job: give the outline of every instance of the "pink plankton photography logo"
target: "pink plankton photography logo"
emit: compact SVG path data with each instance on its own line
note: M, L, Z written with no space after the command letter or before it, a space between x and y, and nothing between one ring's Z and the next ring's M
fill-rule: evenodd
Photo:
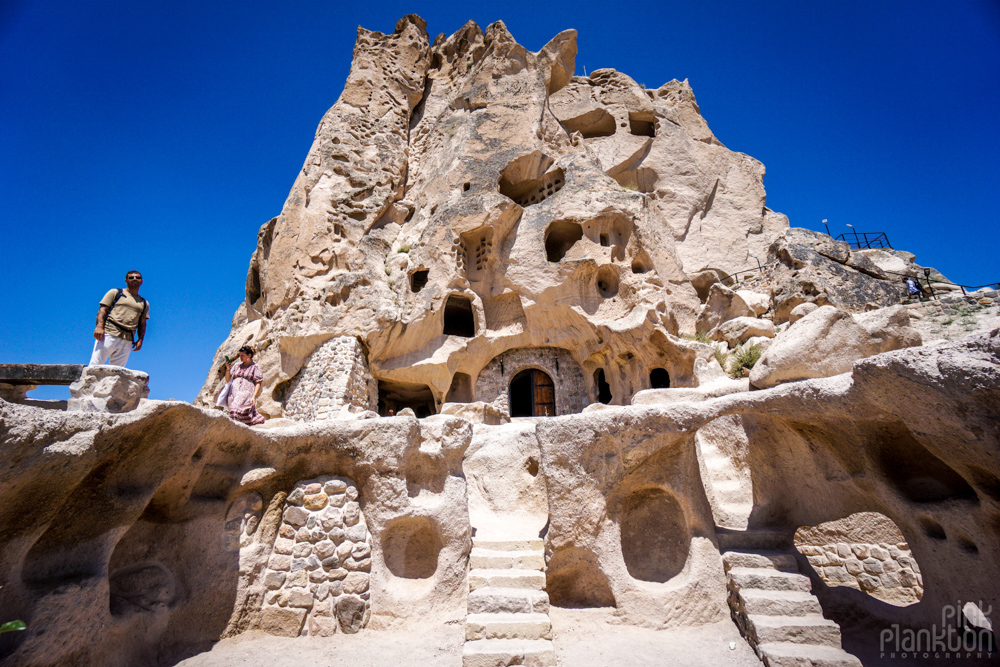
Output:
M984 606L982 600L978 603L957 601L956 605L945 605L942 609L940 626L936 623L929 628L913 629L894 624L880 632L880 659L991 659L996 652L996 641L990 616L993 611L992 605Z

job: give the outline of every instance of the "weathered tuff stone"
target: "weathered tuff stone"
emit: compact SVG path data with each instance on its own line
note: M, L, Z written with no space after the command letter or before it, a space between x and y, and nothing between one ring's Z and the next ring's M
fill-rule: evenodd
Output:
M414 408L404 396L420 386L423 405L494 403L482 416L487 423L506 411L470 381L514 349L528 350L508 374L539 366L545 350L565 350L558 376L579 366L578 401L563 402L564 390L557 393L558 414L581 409L599 398L593 373L602 369L615 404L628 404L633 393L650 387L649 369L663 367L674 386L696 386L695 359L676 336L693 332L701 300L686 274L711 269L721 276L743 268L749 253L760 254L788 228L785 218L764 208L763 164L724 147L706 126L687 82L671 81L653 92L616 70L596 70L587 77L572 77L576 46L575 31L562 32L535 54L524 49L499 21L484 31L472 23L430 45L421 19L406 16L392 36L361 31L345 92L322 119L304 166L280 215L261 227L247 282L247 294L218 356L251 339L266 379L259 410L272 417L288 414L313 421L347 416L343 411L381 406L385 415ZM469 314L469 333L456 333L446 325L451 304ZM211 374L198 401L204 404L219 388L220 378ZM323 371L331 365L352 371L327 377Z
M78 380L70 384L70 398L67 407L68 411L121 413L133 410L138 406L140 400L146 398L149 393L148 383L149 379L148 374L117 366L102 365L84 367Z
M691 332L715 282L689 280L687 272L724 278L785 232L785 219L763 207L762 164L725 149L706 127L687 84L674 81L650 92L609 69L573 79L574 35L564 32L537 53L528 52L498 23L483 31L472 24L430 46L420 20L409 16L392 36L360 31L348 87L324 121L280 217L261 228L242 305L227 345L254 344L267 378L262 409L278 414L291 401L308 421L260 433L187 405L149 403L126 415L51 415L1 402L0 548L13 574L0 591L2 604L33 620L11 661L18 664L143 664L151 654L167 664L190 650L262 625L286 633L326 632L342 595L372 601L373 626L385 629L411 622L439 628L472 610L469 583L531 585L525 608L543 614L550 604L614 608L617 622L663 627L725 621L728 578L718 554L723 538L767 541L858 507L879 507L905 527L928 578L926 602L907 612L907 622L929 624L955 599L1000 600L995 549L998 353L996 332L949 345L893 351L853 362L850 375L804 380L756 392L723 377L712 347L677 337ZM509 413L509 384L521 370L542 370L559 379L558 407L610 400L589 412L485 426L443 414L415 418L446 403L472 405L485 371L496 412ZM468 574L473 528L481 545L488 530L526 532L531 554L488 557L545 566L547 572ZM128 608L121 571L136 563L158 574L142 593L156 616L111 614ZM265 468L276 472L252 482L264 501L258 526L223 502L242 495L245 472ZM918 565L900 556L898 573L884 560L879 577L863 571L853 580L866 591L904 584ZM818 241L817 259L879 281L880 273L835 243ZM810 555L831 581L849 581L840 538ZM276 534L304 546L335 542L337 559L269 553ZM343 396L370 402L373 381L391 418L376 419L336 404ZM335 513L304 506L331 479L294 480L336 472L353 478L325 489ZM896 315L876 310L852 321L870 338ZM781 572L751 579L808 590L809 578ZM348 531L340 525L343 505L365 509ZM793 287L801 276L782 263L773 273ZM289 604L312 602L305 625ZM787 556L753 555L789 568ZM646 391L655 404L627 406ZM344 603L352 627L360 607ZM218 389L217 373L206 384L206 396ZM742 531L753 521L775 531ZM718 531L720 515L737 528ZM746 284L767 288L767 274ZM192 582L178 596L171 582Z
M709 337L715 340L727 342L730 347L734 347L748 341L750 338L757 337L773 338L775 334L775 327L773 321L748 317L737 317L721 324L709 333Z
M868 302L881 306L888 306L899 302L904 294L898 278L892 279L863 255L852 251L847 243L833 240L827 235L800 228L790 228L768 248L768 261L778 261L772 269L771 290L776 322L785 322L794 307L807 301L822 305L832 305L847 311L862 311Z
M761 389L785 382L834 375L849 371L856 360L891 350L920 345L920 334L910 327L908 315L902 305L854 316L831 306L824 306L808 314L777 336L750 372L751 386Z

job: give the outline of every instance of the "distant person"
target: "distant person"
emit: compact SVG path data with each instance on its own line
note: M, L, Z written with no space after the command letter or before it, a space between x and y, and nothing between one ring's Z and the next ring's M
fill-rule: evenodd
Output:
M100 301L94 333L95 345L89 365L101 365L106 363L125 367L131 351L139 351L142 347L146 329L146 321L149 317L149 303L138 294L143 281L141 274L137 271L129 271L125 278L127 289L113 289L108 291Z
M228 402L229 415L234 420L249 425L255 425L265 423L265 418L256 411L256 402L262 390L263 373L259 366L253 362L253 350L248 346L244 346L238 350L239 363L235 362L226 365L226 382L232 381Z
M911 298L916 297L922 302L927 295L927 292L922 287L917 279L911 276L904 276L902 280L906 286L907 290L907 295Z

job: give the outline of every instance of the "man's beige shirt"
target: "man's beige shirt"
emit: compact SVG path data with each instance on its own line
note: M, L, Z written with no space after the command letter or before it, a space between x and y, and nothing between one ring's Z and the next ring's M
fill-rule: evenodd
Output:
M122 297L118 300L105 323L105 334L132 341L132 332L137 329L140 316L144 307L146 307L146 319L149 320L149 312L146 301L142 297L136 298L126 289L122 292ZM100 302L101 306L110 307L118 290L112 289L106 293Z

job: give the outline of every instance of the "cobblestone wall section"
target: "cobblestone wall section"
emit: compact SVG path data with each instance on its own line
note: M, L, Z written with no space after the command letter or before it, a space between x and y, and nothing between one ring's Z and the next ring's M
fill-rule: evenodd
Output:
M366 625L370 616L369 585L371 561L371 538L357 500L359 491L353 481L345 477L326 476L299 482L287 497L280 528L264 574L266 590L262 611L262 627L267 632L288 636L330 636L337 632L356 633Z
M335 417L345 408L353 412L376 409L378 394L378 386L370 371L364 347L356 337L344 336L330 339L312 352L292 383L284 408L284 416L300 421L322 420Z
M581 412L590 402L586 382L581 368L568 351L560 348L541 347L537 348L518 348L506 351L493 359L481 370L476 382L475 400L490 403L501 402L509 412L508 398L509 384L516 374L528 368L543 369L552 379L555 387L556 416Z
M823 545L799 545L798 549L808 560L822 580L829 586L846 586L865 592L880 600L898 606L906 606L921 601L923 594L923 583L918 565L906 543L891 544L881 543L839 543Z

